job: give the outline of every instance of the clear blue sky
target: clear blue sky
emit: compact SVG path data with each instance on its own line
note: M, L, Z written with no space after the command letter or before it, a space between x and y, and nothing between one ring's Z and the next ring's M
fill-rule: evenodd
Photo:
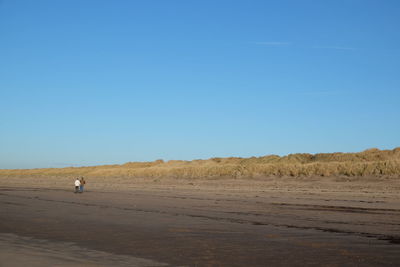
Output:
M243 157L302 152L351 152L373 147L391 149L400 145L400 1L379 0L283 1L234 1L230 0L196 1L114 1L84 0L37 1L0 0L0 168L64 167L141 161L239 156Z

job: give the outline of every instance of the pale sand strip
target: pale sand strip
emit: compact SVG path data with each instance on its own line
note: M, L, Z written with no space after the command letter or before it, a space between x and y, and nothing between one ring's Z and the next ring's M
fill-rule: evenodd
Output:
M168 266L167 264L161 263L151 260L124 255L117 255L105 252L80 247L72 243L64 242L55 242L46 240L20 236L13 234L8 234L0 233L0 266L14 267L27 266L33 267L52 266L66 267L71 266L83 266L87 267L92 266L101 267L112 266L116 267L125 266L149 267L164 266Z

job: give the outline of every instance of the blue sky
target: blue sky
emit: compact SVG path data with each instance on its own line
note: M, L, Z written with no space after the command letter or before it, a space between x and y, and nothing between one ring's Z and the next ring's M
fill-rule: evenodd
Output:
M269 1L121 1L39 0L35 1L2 0L0 6L0 168L64 167L141 161L239 156L243 157L302 152L356 152L372 147L391 149L400 145L400 15L400 2L395 0Z

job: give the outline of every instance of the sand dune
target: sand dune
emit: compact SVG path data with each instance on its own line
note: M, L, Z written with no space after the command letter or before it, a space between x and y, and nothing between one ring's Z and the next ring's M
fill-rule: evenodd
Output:
M400 147L392 150L369 149L358 153L344 153L292 154L285 156L270 155L261 157L241 158L237 157L223 158L213 158L205 160L196 160L190 161L174 160L166 162L159 160L152 162L130 162L120 165L108 165L85 167L52 168L40 169L12 170L0 170L0 176L66 176L70 177L78 175L93 177L140 177L163 178L167 177L182 178L197 178L222 177L245 178L272 176L297 176L302 177L325 176L338 176L359 177L372 176L379 177L400 175Z

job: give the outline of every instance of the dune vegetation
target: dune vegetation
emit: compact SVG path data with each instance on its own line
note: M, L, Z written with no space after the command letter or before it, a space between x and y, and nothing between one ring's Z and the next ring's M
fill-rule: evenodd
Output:
M205 160L194 160L190 161L176 160L167 161L159 160L151 162L130 162L120 165L107 165L84 167L50 168L36 169L6 169L0 170L0 176L77 176L100 177L139 177L160 178L164 177L185 178L214 178L223 177L244 178L278 176L306 177L317 176L349 176L353 177L372 176L400 176L400 147L390 150L369 149L358 153L348 153L290 154L286 156L269 155L260 157L242 158L237 157L221 158L213 158Z

